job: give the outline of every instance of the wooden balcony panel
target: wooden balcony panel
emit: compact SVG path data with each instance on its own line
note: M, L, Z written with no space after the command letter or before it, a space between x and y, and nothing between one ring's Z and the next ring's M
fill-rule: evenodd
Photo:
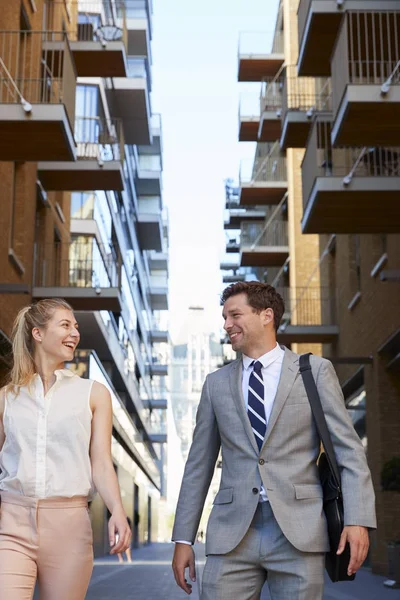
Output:
M400 233L400 204L399 199L400 177L355 177L348 187L343 187L343 177L317 177L315 181L306 205L302 221L302 233L376 234L381 233Z
M326 344L334 342L338 337L339 333L339 329L337 325L288 325L284 331L277 334L278 343L285 345L295 343L313 343Z
M299 43L298 76L329 76L331 70L330 59L343 15L343 11L339 11L335 0L311 0L307 18L303 28L299 19ZM307 3L302 0L301 4Z
M272 182L261 182L245 183L241 185L240 192L240 205L243 206L266 205L278 205L287 191L287 182Z
M124 138L126 144L147 145L151 145L153 140L151 130L151 113L148 84L145 77L131 77L127 78L113 78L112 83L112 88L106 90L107 99L112 116L121 119L123 123Z
M282 131L282 125L280 116L277 111L264 111L261 117L259 125L258 136L258 141L266 142L270 142L275 141L280 139Z
M264 77L273 77L278 73L284 62L284 54L258 55L243 55L245 54L239 56L239 63L238 82L261 82Z
M100 41L78 41L70 42L71 48L75 63L78 77L127 77L127 66L125 44L121 39L117 41L107 41L107 45L103 47Z
M35 105L30 115L26 115L20 105L0 104L0 161L30 161L55 160L74 161L76 156L76 151L73 133L64 105Z
M101 167L96 160L78 160L75 162L43 162L38 164L38 176L44 188L48 191L79 191L86 190L121 191L124 189L124 180L121 161L105 161Z
M120 293L118 288L98 288L97 290L93 288L69 286L70 287L58 286L53 287L34 287L32 291L32 295L35 300L40 300L46 298L63 298L71 305L74 310L81 311L103 311L121 312L121 302Z
M253 267L278 267L282 266L289 256L289 246L258 246L252 250L250 246L248 247L242 247L240 257L240 266L244 267L248 266Z
M259 118L241 118L239 126L239 141L248 142L256 142L258 139L258 133L260 122Z
M393 85L384 97L381 93L381 85L348 85L337 113L332 129L332 144L343 146L398 146L400 138L400 85Z
M311 118L307 116L306 112L302 111L291 110L289 109L285 116L282 126L282 131L280 139L280 146L282 150L286 150L288 148L305 148L311 127Z

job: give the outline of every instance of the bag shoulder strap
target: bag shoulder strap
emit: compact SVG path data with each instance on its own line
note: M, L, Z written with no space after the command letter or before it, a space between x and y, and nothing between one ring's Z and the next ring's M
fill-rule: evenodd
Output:
M316 426L319 436L324 448L327 459L338 489L341 490L341 479L339 470L336 459L332 442L321 403L317 387L312 372L310 362L310 353L300 356L300 370L309 401Z

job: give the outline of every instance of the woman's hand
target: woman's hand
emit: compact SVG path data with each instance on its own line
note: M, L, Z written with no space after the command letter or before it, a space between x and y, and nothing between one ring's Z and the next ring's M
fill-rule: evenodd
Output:
M111 548L110 554L123 553L130 546L132 533L127 520L125 512L122 507L120 507L114 511L108 523L109 541Z

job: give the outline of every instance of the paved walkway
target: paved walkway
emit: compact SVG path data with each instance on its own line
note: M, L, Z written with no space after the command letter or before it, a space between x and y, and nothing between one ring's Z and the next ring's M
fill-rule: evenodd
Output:
M108 557L102 560L96 559L93 575L86 600L177 600L189 597L176 586L171 569L171 563L173 548L173 544L153 544L133 551L133 563L120 565L115 557ZM384 578L373 574L366 569L362 569L357 575L355 582L333 584L327 580L324 600L400 600L400 589L394 590L383 587ZM198 563L198 575L200 575L204 566L204 545L196 545L196 556ZM191 600L199 600L198 582L195 582ZM261 600L269 600L268 589L264 589Z

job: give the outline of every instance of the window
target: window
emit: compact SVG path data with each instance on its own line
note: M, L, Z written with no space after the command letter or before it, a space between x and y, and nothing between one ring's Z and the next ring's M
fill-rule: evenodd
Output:
M350 397L346 402L346 406L352 420L355 429L360 438L365 450L367 451L366 415L366 393L364 387L362 387L353 394Z
M99 115L99 90L98 86L92 85L78 85L76 89L76 103L75 112L77 117L95 117Z

